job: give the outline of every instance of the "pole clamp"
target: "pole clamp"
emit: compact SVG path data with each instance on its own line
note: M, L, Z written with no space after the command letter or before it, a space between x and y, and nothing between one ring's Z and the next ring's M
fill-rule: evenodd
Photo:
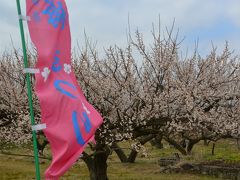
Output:
M46 123L42 124L40 124L34 125L32 127L32 131L37 131L41 130L46 129Z
M19 15L19 19L22 20L27 21L31 21L31 17L29 16Z
M25 73L35 74L40 73L40 70L39 69L31 68L24 68L23 71Z

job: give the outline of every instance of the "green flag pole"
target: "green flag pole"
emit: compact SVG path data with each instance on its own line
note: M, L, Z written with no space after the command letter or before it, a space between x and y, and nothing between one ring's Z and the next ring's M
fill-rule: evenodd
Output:
M24 30L23 25L22 18L20 18L22 16L21 11L20 1L18 0L16 0L17 5L17 9L19 17L19 24L21 37L23 51L24 61L24 68L28 68L28 62L26 50L26 45L25 41ZM26 73L27 86L28 92L28 101L30 109L31 125L34 126L35 124L33 106L32 97L32 93L30 79L30 74L28 73ZM39 163L38 152L37 143L36 132L34 129L32 132L33 139L34 153L34 158L36 173L36 179L39 180L40 180L40 172Z

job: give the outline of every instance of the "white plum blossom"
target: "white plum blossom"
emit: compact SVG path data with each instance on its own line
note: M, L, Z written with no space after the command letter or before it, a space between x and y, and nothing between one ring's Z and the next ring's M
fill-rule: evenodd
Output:
M41 73L42 77L44 78L44 82L46 82L51 71L50 70L48 67L44 67L42 72Z
M71 65L69 64L64 64L64 71L68 74L72 73L71 72Z

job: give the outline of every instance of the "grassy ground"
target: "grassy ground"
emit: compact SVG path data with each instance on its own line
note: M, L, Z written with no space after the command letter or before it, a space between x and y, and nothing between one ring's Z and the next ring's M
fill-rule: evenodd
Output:
M148 157L143 157L139 156L134 164L124 164L120 163L114 152L111 156L108 161L108 173L109 179L148 180L156 180L160 179L167 180L210 180L215 178L206 176L189 174L163 174L159 173L159 167L157 164L157 160L161 157L171 156L176 150L166 145L164 149L160 150L153 147L147 144ZM201 141L193 150L193 155L182 158L184 162L185 161L195 161L193 162L205 161L221 159L231 162L240 163L240 152L237 148L235 142L227 140L216 143L215 156L211 156L211 145L207 146L203 146L203 144ZM30 179L34 179L35 175L35 171L34 167L33 158L27 157L4 155L0 154L0 180L17 179L26 180ZM79 161L60 179L67 179L71 180L80 179L89 179L89 175L88 170L86 166L83 161ZM49 160L41 160L41 166L40 164L42 178L45 170L47 168L50 162ZM20 149L14 148L9 152L13 153L24 154L30 154L29 150L22 148ZM124 142L121 146L128 147L129 143Z

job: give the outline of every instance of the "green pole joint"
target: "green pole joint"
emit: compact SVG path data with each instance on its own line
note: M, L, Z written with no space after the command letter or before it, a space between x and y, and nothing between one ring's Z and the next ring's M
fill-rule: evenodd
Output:
M30 114L31 124L32 126L35 125L34 114L33 108L32 93L30 78L30 74L28 73L26 73L27 86L28 94L28 101L30 109ZM34 158L36 173L36 179L39 180L41 179L40 176L39 160L38 155L37 139L36 134L36 130L32 131L33 140L34 154ZM21 18L19 18L19 24L21 37L22 45L24 60L24 68L28 68L28 61L27 56L25 39L24 32L23 23ZM20 0L16 0L17 6L18 16L22 15L21 12Z

